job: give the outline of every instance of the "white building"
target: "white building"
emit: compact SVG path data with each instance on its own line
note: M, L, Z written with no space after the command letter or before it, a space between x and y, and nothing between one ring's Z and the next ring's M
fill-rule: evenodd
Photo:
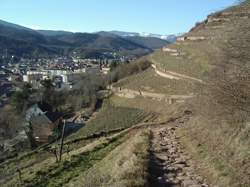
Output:
M53 79L53 77L58 76L62 77L63 84L64 83L68 83L69 76L73 74L78 74L87 72L85 68L81 68L83 69L78 69L74 71L68 70L58 70L60 69L54 70L50 70L32 71L27 71L26 75L23 75L23 80L24 82L28 82L32 83L33 81L49 79Z
M23 81L25 82L29 82L29 76L27 75L23 75Z

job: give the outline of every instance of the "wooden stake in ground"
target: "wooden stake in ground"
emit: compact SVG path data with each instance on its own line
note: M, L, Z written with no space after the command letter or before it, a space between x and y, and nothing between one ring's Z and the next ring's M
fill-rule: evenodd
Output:
M22 184L22 175L21 170L18 166L17 170L19 178L19 182Z
M66 122L67 121L63 120L63 126L61 138L61 141L59 155L59 163L61 160L62 156L63 144L64 138L65 128Z

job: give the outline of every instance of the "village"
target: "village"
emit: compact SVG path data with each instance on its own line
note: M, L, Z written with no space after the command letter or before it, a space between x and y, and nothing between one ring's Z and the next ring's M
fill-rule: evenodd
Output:
M0 98L0 107L1 107L8 103L12 93L20 89L21 85L24 83L28 83L32 85L32 88L37 89L41 87L40 80L51 79L58 90L67 89L73 89L74 76L85 73L90 74L94 74L98 73L107 74L110 70L110 66L115 63L123 63L132 61L133 59L124 56L120 57L104 58L96 58L86 59L78 57L65 56L42 58L18 58L7 54L0 57Z
M71 57L37 58L21 58L17 60L16 57L12 56L8 58L2 55L2 61L0 69L0 92L1 96L0 105L1 110L13 105L13 95L18 92L22 92L28 85L33 92L40 91L45 86L41 83L47 81L51 83L55 92L68 94L68 92L80 89L79 81L82 76L104 76L108 74L113 65L120 63L127 63L135 59L130 59L125 57L109 59L86 59ZM59 137L61 132L65 113L59 110L52 104L45 99L37 99L31 102L28 105L20 115L25 116L22 126L26 128L17 131L15 137L10 139L0 139L0 146L1 152L8 156L7 152L17 151L21 144L22 148L26 146L32 141L35 146L50 142ZM65 134L69 134L84 126L85 122L90 117L91 113L90 111L89 114L85 116L75 116L67 117ZM0 133L3 138L5 133L1 128Z

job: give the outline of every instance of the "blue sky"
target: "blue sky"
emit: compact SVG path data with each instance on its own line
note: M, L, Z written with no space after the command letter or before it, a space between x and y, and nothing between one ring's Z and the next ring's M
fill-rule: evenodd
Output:
M182 33L187 31L198 21L205 19L208 14L234 4L237 0L0 0L0 19L37 29L65 30L77 32L93 32L103 30L107 31L114 30L144 32L148 32L162 34Z

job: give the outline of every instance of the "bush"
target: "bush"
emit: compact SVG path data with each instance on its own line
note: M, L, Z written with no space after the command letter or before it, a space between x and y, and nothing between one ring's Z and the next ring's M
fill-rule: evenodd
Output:
M109 75L108 74L109 79L108 81L110 84L116 82L121 79L127 76L132 75L141 71L143 71L149 67L150 67L151 63L147 60L138 60L138 61L127 64L123 64L118 66L112 71L111 71Z

